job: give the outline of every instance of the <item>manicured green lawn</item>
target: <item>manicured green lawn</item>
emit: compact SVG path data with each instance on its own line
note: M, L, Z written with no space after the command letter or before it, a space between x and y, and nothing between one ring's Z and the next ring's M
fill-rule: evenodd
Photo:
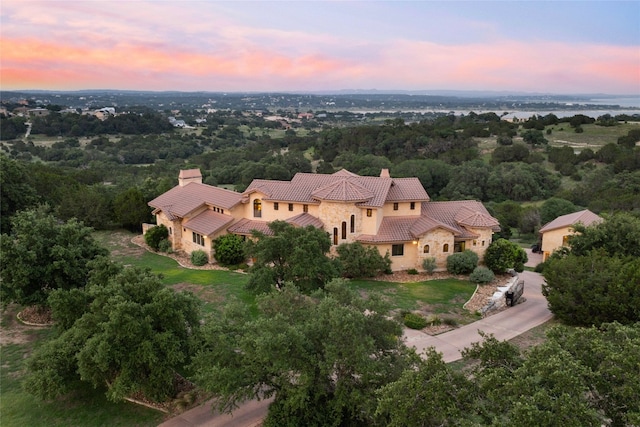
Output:
M456 279L439 279L409 283L398 283L368 280L353 280L352 282L355 288L361 291L376 292L383 295L390 303L392 307L404 310L412 310L417 309L422 305L429 305L436 313L444 313L460 307L472 296L476 286L470 282Z
M247 274L223 270L198 270L181 267L175 260L165 256L145 251L133 251L130 240L134 235L125 231L98 232L95 237L112 251L112 257L123 264L149 268L154 272L161 275L164 284L186 288L205 300L205 311L213 310L212 305L220 305L230 298L235 298L243 301L255 309L255 296L245 290L245 285L249 279ZM352 280L355 289L367 293L376 292L382 294L389 303L392 309L413 310L427 306L433 312L444 313L461 309L463 304L471 297L475 289L475 285L467 281L454 279L443 279L406 283L398 283L368 280Z

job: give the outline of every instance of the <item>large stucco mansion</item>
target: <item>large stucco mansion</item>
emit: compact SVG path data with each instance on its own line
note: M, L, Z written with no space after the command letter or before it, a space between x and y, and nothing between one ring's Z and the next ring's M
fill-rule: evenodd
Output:
M290 181L255 179L242 194L202 183L202 175L198 169L180 170L178 185L150 202L157 224L164 224L168 229L173 249L189 253L197 249L206 251L213 260L212 241L226 232L249 237L254 229L269 235L268 223L275 220L283 220L295 226L312 226L323 229L329 234L334 247L343 243L358 242L376 247L383 257L388 251L391 256L393 270L421 269L424 258L435 258L439 268L444 268L448 255L467 249L474 251L482 258L487 247L491 243L493 232L499 230L498 220L491 216L481 202L469 200L462 201L432 202L418 178L391 178L387 169L383 169L379 177L359 176L344 169L332 174L297 173Z

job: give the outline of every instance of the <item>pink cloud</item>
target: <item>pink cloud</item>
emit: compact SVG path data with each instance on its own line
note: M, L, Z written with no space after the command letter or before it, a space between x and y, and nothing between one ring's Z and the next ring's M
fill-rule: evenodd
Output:
M178 46L161 43L139 43L129 40L113 43L100 43L86 39L79 45L26 38L3 37L2 66L0 73L4 88L55 88L78 89L98 87L149 90L300 90L358 88L399 89L481 89L562 92L590 92L637 93L640 86L637 49L633 47L574 45L555 43L520 43L504 41L493 44L441 45L437 43L391 40L375 49L364 45L357 58L344 57L344 52L324 53L311 43L305 53L302 49L287 50L277 45L265 47L243 39L231 46L223 45L218 49L200 49L196 46Z

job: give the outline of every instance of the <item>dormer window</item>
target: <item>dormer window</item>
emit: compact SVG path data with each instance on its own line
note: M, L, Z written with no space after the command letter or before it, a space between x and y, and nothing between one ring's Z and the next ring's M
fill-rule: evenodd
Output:
M410 208L411 210L415 210L415 202L410 202Z

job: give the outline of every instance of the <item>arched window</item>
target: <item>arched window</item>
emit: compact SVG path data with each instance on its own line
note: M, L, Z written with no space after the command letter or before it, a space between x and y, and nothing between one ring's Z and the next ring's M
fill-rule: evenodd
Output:
M355 215L351 215L350 220L350 233L354 233L355 231Z
M429 245L425 245L423 249L423 253L428 254L430 251L430 247Z
M342 239L346 239L347 237L347 223L343 221L342 224L341 228L342 234L341 232Z
M447 243L443 245L443 252L447 253L449 250L449 244Z
M338 228L336 227L334 227L333 232L333 243L334 245L338 245Z
M254 217L261 217L261 200L259 199L255 199L253 203Z

